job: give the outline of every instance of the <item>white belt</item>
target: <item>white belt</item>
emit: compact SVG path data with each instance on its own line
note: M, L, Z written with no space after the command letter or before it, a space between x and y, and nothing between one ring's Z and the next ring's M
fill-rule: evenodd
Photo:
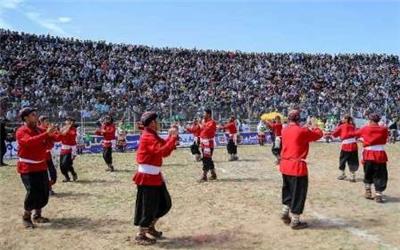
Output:
M38 164L44 162L43 160L41 161L37 161L23 158L19 158L19 162L21 162L33 164Z
M156 175L160 174L161 170L161 168L156 166L145 164L139 164L138 168L138 172L152 175Z
M111 143L113 141L109 140L103 140L103 143Z
M351 144L356 143L356 139L354 138L350 138L342 140L342 144Z
M200 141L203 143L210 143L208 142L214 139L205 139L201 138Z
M377 151L384 151L384 145L372 145L374 146L370 146L364 147L364 150Z
M66 145L62 144L61 147L61 149L66 150L72 149L73 147L74 146Z

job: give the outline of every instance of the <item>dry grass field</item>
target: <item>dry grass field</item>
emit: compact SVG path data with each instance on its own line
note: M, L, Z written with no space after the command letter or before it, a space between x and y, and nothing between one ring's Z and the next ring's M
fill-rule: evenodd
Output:
M225 149L216 149L215 160L219 180L202 184L196 182L201 172L201 164L193 161L188 149L178 149L164 163L164 172L168 180L168 186L173 202L173 207L168 215L160 221L159 226L164 233L165 238L152 247L137 247L132 240L137 230L132 224L135 189L130 177L135 170L135 153L114 154L114 160L117 171L113 173L106 172L101 155L86 155L78 157L75 164L79 177L79 182L65 184L60 181L55 185L56 196L52 197L43 214L53 220L49 224L40 226L33 230L25 230L21 224L22 207L25 190L13 166L0 168L0 249L183 249L385 249L400 249L400 145L391 145L387 147L390 159L389 168L389 183L385 198L387 203L379 204L363 198L362 170L358 172L357 183L336 180L339 144L328 144L316 143L311 147L309 160L310 176L309 193L303 218L310 223L310 228L302 231L293 231L279 220L281 177L273 163L274 159L270 151L270 146L239 146L240 161L228 163Z

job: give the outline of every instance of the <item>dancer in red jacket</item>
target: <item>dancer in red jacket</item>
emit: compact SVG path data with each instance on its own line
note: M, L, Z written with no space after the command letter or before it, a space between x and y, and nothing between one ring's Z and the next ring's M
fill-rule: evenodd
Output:
M103 136L102 147L103 145L103 158L108 168L105 170L113 172L114 171L114 167L112 163L112 141L115 140L115 135L116 129L111 116L107 116L104 118L104 122L101 127L94 133L97 135Z
M65 122L65 126L60 129L60 133L57 138L61 142L60 161L60 169L65 178L62 182L70 182L70 178L69 173L72 175L73 181L77 181L78 177L73 166L73 162L76 156L77 151L76 142L77 130L75 124L75 119L71 117L67 117Z
M343 118L342 122L335 130L331 135L335 137L340 137L342 143L339 161L339 169L341 173L338 177L339 180L343 180L346 179L345 169L346 163L348 164L350 173L351 174L350 181L352 182L356 182L356 174L355 174L359 167L358 148L356 141L356 139L352 134L355 130L355 126L353 122L353 118L346 114Z
M203 158L202 156L203 168L203 174L199 182L207 181L207 175L210 170L211 174L211 180L217 180L217 175L216 175L214 163L212 158L214 149L214 140L216 133L216 127L217 129L216 123L212 118L212 112L210 109L206 109L204 113L204 117L201 127L200 139L202 152Z
M23 126L19 127L16 133L16 137L18 144L18 155L19 159L17 165L17 170L25 187L27 192L25 197L24 206L23 223L26 228L34 228L35 226L33 222L38 223L46 223L50 220L42 216L42 209L47 205L49 196L49 183L46 160L47 150L52 140L51 137L55 135L56 130L53 125L49 125L45 131L43 131L37 127L38 119L35 109L28 107L21 109L19 116L24 122ZM31 216L32 211L34 211L32 223Z
M312 120L308 127L302 127L299 125L300 119L300 112L297 110L292 110L288 116L289 125L282 131L282 148L280 164L280 171L282 174L283 181L282 192L282 198L283 208L281 218L285 224L290 224L292 229L301 229L307 227L307 223L300 221L300 216L303 212L307 194L308 184L308 172L306 160L308 154L310 142L316 141L323 136L323 132L318 128L315 120ZM289 211L292 216L289 216Z
M352 136L363 139L363 147L362 160L364 167L364 173L365 195L366 199L373 199L371 189L371 185L374 184L375 190L375 201L379 203L383 202L382 194L385 190L387 186L388 177L387 164L388 158L386 153L384 147L387 142L389 134L388 128L381 126L378 124L381 118L378 114L372 113L368 115L369 120L369 124L354 132Z
M227 149L228 153L230 157L229 156L229 161L234 161L239 159L237 155L237 128L235 120L235 117L232 116L228 122L224 125L221 126L221 128L225 130L228 134L229 140L228 138Z
M276 164L279 164L282 145L281 138L282 140L281 134L282 136L282 130L283 126L281 122L281 118L278 114L278 116L276 116L273 122L266 121L266 124L271 131L272 131L273 137L273 144L271 150L273 154L276 158Z
M191 152L193 156L194 154L196 162L201 160L201 154L199 149L200 141L200 135L201 129L197 118L196 118L191 126L189 126L186 128L187 132L192 133L194 137L194 140L192 145L191 146Z
M167 214L171 207L171 199L166 186L161 170L163 158L168 157L176 147L176 143L178 136L178 131L176 127L172 127L169 131L169 137L165 140L159 137L157 133L159 126L157 119L157 114L153 112L145 112L141 117L141 122L144 128L140 137L139 146L137 151L136 160L138 164L138 169L133 178L134 183L137 185L137 194L134 221L134 225L139 226L139 232L135 239L138 244L144 245L148 245L156 243L156 239L161 237L163 234L155 229L155 225L159 218ZM148 238L147 234L153 237Z
M53 187L57 180L57 171L55 165L54 165L51 152L53 148L56 141L57 141L58 133L56 132L53 137L51 137L48 141L48 147L46 151L46 163L48 167L49 183L49 191L50 195L54 195ZM50 124L48 117L43 115L39 117L39 126L38 126L43 132L46 131Z

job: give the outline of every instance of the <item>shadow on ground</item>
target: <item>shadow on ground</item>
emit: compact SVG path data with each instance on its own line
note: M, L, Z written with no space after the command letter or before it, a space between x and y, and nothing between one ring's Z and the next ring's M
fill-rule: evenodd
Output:
M102 219L95 219L79 217L65 217L61 218L57 218L51 219L51 223L42 227L45 229L52 230L80 229L81 230L89 230L97 232L107 231L111 227L115 226L128 225L130 221L126 221L106 218Z
M202 247L217 247L221 249L234 249L235 243L244 237L243 233L232 230L233 231L225 231L215 234L202 234L186 236L167 238L160 240L157 244L160 248L171 249L190 249ZM257 239L253 243L255 247L260 243Z
M270 179L267 178L221 178L214 182L264 182Z
M90 180L86 179L81 179L76 182L77 184L81 184L85 185L86 184L101 183L105 183L109 184L116 183L121 183L121 181L117 180L111 180L95 179Z

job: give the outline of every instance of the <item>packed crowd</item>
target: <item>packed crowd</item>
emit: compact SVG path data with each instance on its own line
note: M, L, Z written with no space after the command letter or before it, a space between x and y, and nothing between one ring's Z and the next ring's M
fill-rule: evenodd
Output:
M286 114L288 109L294 106L301 107L306 114L320 117L339 116L344 113L352 112L354 116L361 116L366 109L390 116L400 113L400 68L399 57L394 55L358 54L345 54L341 55L290 53L281 54L273 53L250 53L170 48L151 48L151 47L88 41L48 36L19 33L0 29L0 98L7 103L6 115L9 120L17 120L17 110L25 106L33 106L52 117L61 118L68 116L83 117L89 120L94 120L106 113L120 117L128 110L137 114L149 109L156 111L165 116L178 115L185 119L191 119L205 107L211 107L216 115L227 117L234 112L237 117L255 119L262 113L275 110Z

